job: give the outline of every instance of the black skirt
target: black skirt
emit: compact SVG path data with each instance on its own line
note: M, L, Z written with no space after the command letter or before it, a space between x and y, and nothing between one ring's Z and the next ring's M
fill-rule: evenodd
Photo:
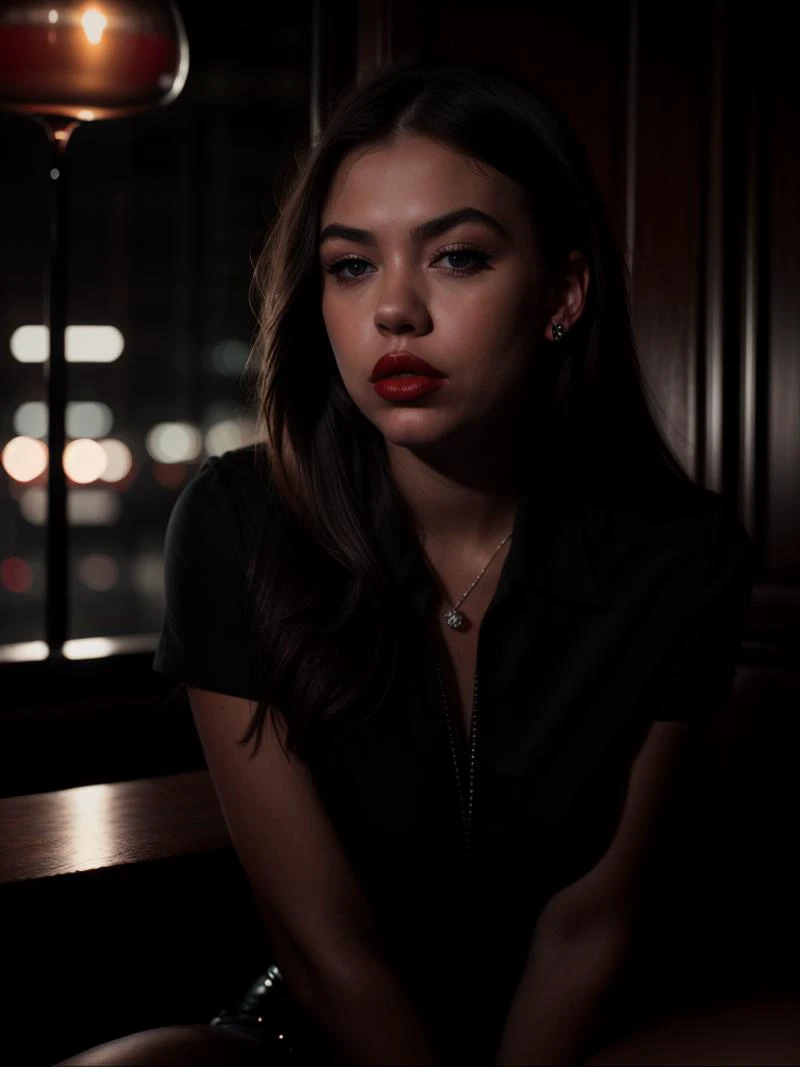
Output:
M211 1021L211 1025L239 1030L267 1043L292 1062L314 1064L333 1062L328 1052L316 1041L308 1020L288 989L284 978L276 964L272 964L249 987L242 998L234 1005L222 1009Z

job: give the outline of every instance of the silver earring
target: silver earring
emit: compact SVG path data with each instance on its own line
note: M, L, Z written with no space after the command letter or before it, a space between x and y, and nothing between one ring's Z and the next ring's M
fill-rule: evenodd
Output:
M559 323L554 322L552 325L553 340L557 342L562 339L566 331L563 325Z

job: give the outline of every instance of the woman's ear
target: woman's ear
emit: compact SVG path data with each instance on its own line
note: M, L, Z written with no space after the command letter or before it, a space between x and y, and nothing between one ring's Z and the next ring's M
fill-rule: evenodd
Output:
M552 321L559 322L567 332L581 316L585 306L589 283L589 267L585 256L580 251L573 251L569 256L566 270L562 270L548 291L550 295L550 314L545 328L548 339L552 339Z

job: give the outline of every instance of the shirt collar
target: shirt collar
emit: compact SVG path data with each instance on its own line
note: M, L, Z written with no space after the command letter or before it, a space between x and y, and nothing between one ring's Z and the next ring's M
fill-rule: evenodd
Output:
M502 571L495 600L503 599L517 588L577 603L606 608L612 604L598 570L597 534L603 523L609 508L583 500L580 495L540 481L531 483L516 514L510 549ZM401 586L411 584L413 601L423 608L435 593L435 585L420 553L400 579Z
M502 594L514 584L551 597L607 608L612 604L598 573L595 534L608 509L591 505L577 498L544 493L539 498L534 487L523 499L516 517L511 546L499 589Z

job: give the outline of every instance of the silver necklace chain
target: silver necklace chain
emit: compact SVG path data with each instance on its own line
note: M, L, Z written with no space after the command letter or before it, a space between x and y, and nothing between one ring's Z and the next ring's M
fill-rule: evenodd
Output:
M475 772L475 757L477 733L477 714L479 677L476 663L473 693L473 703L468 743L469 751L469 774L467 798L465 802L461 779L461 774L440 665L437 660L436 667L448 731L455 772L461 810L465 855L470 856ZM499 551L512 535L510 533L500 544L487 563L468 589L450 610L446 611L443 618L451 628L458 630L464 625L464 615L458 609L460 605L469 594L483 575Z
M487 563L468 589L451 608L445 613L444 618L450 627L457 630L460 629L464 621L464 616L458 609L460 605L469 594L483 575L499 551L510 538L513 534L509 534L499 545Z

